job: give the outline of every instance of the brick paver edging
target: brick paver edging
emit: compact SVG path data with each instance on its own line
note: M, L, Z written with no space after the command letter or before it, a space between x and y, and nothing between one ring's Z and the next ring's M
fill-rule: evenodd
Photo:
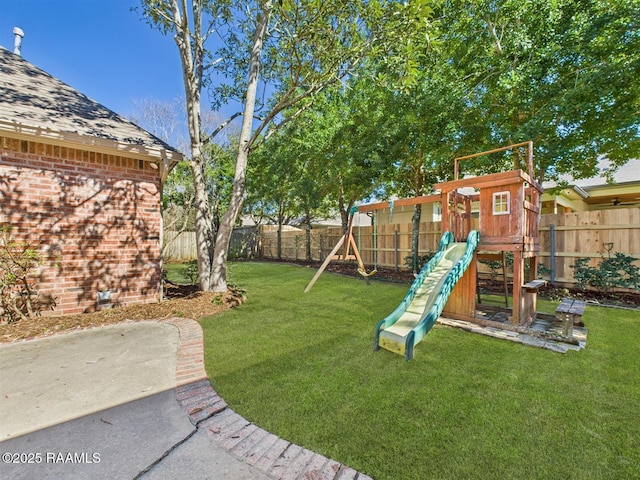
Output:
M200 324L193 320L181 318L170 318L161 322L174 325L179 329L180 337L177 353L176 373L177 401L188 414L193 425L205 431L222 448L240 460L258 469L271 478L281 480L372 480L369 476L358 472L340 463L282 439L253 424L234 412L215 391L208 380L204 367L203 334Z

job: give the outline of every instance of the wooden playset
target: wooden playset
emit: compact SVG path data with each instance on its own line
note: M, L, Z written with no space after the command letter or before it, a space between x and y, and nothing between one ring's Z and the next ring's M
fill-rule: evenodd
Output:
M529 326L535 317L537 290L546 282L536 279L537 270L539 202L543 189L535 178L533 168L533 144L529 141L454 159L454 180L433 185L436 194L394 201L395 207L440 202L442 214L441 232L451 231L456 241L464 241L472 229L472 205L478 203L478 225L479 241L474 260L456 284L444 309L445 316L470 321L476 321L477 259L498 260L505 264L505 254L510 251L513 255L512 310L509 320L515 326ZM520 149L524 150L525 165L516 164L513 170L492 174L466 178L460 178L461 163L467 160L509 150L515 151ZM360 271L366 272L352 234L353 224L350 220L349 228L332 251L305 290L309 290L331 260L345 260L349 248L353 249ZM357 207L352 212L364 213L390 208L389 202L380 202ZM345 244L345 254L339 256L338 251ZM514 158L522 157L518 151Z
M564 301L556 312L556 317L536 312L538 290L547 283L543 280L537 280L537 258L540 248L538 236L539 204L543 189L535 178L533 170L533 142L525 142L454 159L454 180L433 185L436 194L431 195L377 203L353 207L347 230L308 285L304 292L309 291L331 260L355 259L358 263L358 271L367 278L376 271L367 272L353 235L353 216L358 213L376 212L392 208L439 202L441 206L441 239L438 250L417 276L404 299L397 309L378 323L375 334L374 349L384 348L411 359L414 347L427 333L440 315L452 319L524 333L544 338L579 345L580 341L573 337L572 325L580 323L585 304ZM478 260L497 260L502 262L505 294L505 308L481 304L478 286ZM460 179L460 162L509 150L513 152L514 169L503 172ZM560 334L529 329L537 317L546 321L563 321L563 328ZM507 281L507 254L512 258L512 281L510 290ZM509 308L508 296L513 300ZM343 253L338 253L341 247L345 247Z
M464 238L471 228L471 203L477 200L479 204L478 232L480 238L475 259L499 260L504 263L505 252L513 253L512 307L511 324L528 327L535 319L537 290L546 283L537 279L537 255L539 251L538 226L540 209L539 200L544 190L535 179L533 168L533 142L525 142L454 159L454 180L434 185L434 189L440 191L442 206L442 231L452 230L456 239ZM459 174L460 162L474 158L521 147L526 151L526 171L519 168L506 172L460 179ZM445 316L475 322L477 269L477 261L472 263L464 276L457 284L444 311ZM460 191L466 188L472 188L478 192L467 196ZM524 267L528 261L529 269Z

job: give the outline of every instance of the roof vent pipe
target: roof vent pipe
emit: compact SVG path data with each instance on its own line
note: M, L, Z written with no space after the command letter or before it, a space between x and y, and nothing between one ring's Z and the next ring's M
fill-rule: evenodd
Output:
M23 30L18 27L14 27L13 32L15 36L14 47L14 54L21 55L21 46L22 38L24 37L24 33Z

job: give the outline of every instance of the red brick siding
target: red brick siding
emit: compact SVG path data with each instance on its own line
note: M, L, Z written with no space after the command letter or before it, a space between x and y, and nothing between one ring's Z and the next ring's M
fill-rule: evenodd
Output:
M114 304L143 303L157 301L160 295L160 183L158 171L137 159L9 138L0 136L0 225L10 224L15 237L36 246L44 259L38 278L38 291L57 297L56 315L94 311L97 305L98 290L110 290Z

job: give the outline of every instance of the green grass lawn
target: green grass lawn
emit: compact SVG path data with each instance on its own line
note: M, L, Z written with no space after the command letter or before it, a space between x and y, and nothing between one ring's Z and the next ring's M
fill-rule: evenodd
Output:
M436 325L417 347L412 362L384 350L373 352L374 325L396 307L409 286L364 281L325 273L309 293L302 293L315 270L296 266L266 263L231 263L229 279L245 288L249 298L240 308L203 320L206 368L213 385L235 411L274 434L346 464L378 479L473 479L514 478L541 479L640 478L640 312L588 307L583 318L589 330L587 349L560 354ZM552 312L556 305L541 301L541 309Z

